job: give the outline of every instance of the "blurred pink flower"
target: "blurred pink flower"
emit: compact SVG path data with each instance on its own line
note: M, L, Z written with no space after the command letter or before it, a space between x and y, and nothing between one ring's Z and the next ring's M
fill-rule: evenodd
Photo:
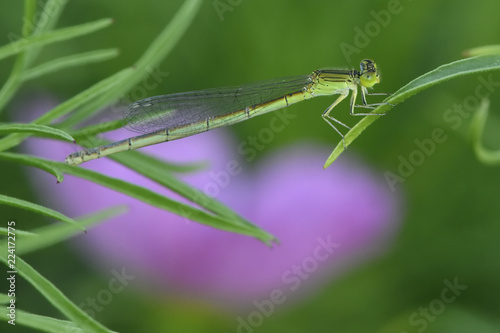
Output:
M360 161L345 154L327 170L321 169L330 150L315 144L294 145L280 151L275 151L251 165L244 160L249 157L237 152L238 143L222 129L188 138L142 149L143 151L174 162L210 161L210 167L195 174L181 175L183 180L211 194L243 216L277 237L281 243L271 248L250 237L225 232L192 222L95 184L68 175L62 184L56 184L54 178L38 170L30 170L35 187L43 203L68 215L74 217L119 204L129 204L130 212L106 222L79 237L80 246L92 262L98 260L103 267L122 267L138 278L135 283L161 294L161 290L199 297L231 306L246 305L261 297L268 297L273 290L281 290L286 297L308 290L336 277L345 269L382 252L397 228L398 204L380 177ZM108 159L104 158L82 165L87 168L143 186L168 196L179 198L168 190ZM24 147L27 152L63 162L66 155L80 149L75 145L41 139L31 139ZM129 132L120 130L106 136L113 140L131 136ZM49 108L42 102L37 102L38 111ZM251 144L247 142L245 148L250 148Z

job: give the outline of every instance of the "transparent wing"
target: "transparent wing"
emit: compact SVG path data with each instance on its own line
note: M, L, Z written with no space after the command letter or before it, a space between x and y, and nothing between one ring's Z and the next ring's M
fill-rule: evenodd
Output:
M139 133L149 133L161 130L182 127L205 120L212 117L227 115L250 106L256 105L282 97L287 94L293 93L301 90L313 81L310 75L299 76L265 81L239 86L218 88L150 97L130 104L125 111L123 119L124 125L128 130Z

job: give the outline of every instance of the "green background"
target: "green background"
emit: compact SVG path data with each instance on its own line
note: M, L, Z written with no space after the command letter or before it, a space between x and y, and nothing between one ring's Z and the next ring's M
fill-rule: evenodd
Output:
M452 281L456 278L466 289L434 319L426 321L425 332L500 332L500 295L498 284L500 273L500 168L480 164L474 156L468 136L469 117L467 112L456 130L444 117L445 112L474 93L479 83L477 74L460 78L432 88L397 106L360 136L349 149L360 155L380 172L397 174L402 159L407 160L420 149L416 143L430 139L435 128L442 128L447 139L434 148L394 190L404 204L404 216L400 232L386 255L349 273L300 303L281 308L254 332L417 332L424 326L411 324L409 317L441 297L445 279ZM278 77L305 74L319 68L358 68L361 58L374 58L382 72L382 81L374 91L393 92L414 78L438 66L461 58L465 49L499 42L499 0L475 2L419 0L393 1L283 1L205 1L192 26L158 70L169 74L150 95L246 83ZM47 47L41 55L39 62L74 53L112 47L120 48L120 56L111 61L68 70L30 82L19 92L0 119L5 122L19 100L49 91L63 101L98 81L133 63L174 15L183 1L145 1L135 2L90 0L69 2L57 27L68 26L107 17L115 18L115 22L109 29L62 44ZM181 304L175 299L159 302L127 289L95 317L106 326L121 332L235 332L237 323L234 315L227 316L207 307ZM106 285L109 277L98 274L64 243L24 258L77 303ZM339 138L319 116L332 101L326 97L289 107L289 112L298 116L258 155L256 161L288 143L311 140L334 146ZM35 202L24 172L13 165L1 164L0 181L2 193ZM0 16L0 43L6 45L8 32L21 33L22 1L2 1ZM31 286L18 279L19 298L28 312L61 317ZM495 90L491 97L491 113L484 144L494 149L500 146L499 116L500 94ZM45 223L39 216L8 207L1 207L0 221L21 220L27 229ZM390 7L400 11L390 15L390 21L361 45L356 42L357 31L377 25L373 12L380 13ZM270 121L264 116L234 126L230 129L241 141L256 133ZM351 125L358 121L348 115L347 102L335 109L335 116ZM5 81L14 60L7 58L0 63L0 80ZM360 51L347 58L340 46L348 44ZM220 16L215 7L218 2L231 7ZM492 80L500 83L500 73L492 73ZM16 326L16 332L32 331Z

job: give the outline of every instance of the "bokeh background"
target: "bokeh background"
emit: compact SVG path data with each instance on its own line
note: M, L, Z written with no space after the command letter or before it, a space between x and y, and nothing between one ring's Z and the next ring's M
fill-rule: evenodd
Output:
M470 116L466 113L457 127L445 119L446 112L474 93L479 83L477 74L447 82L415 96L395 108L361 135L349 149L384 177L387 173L398 174L402 162L421 149L415 142L430 139L435 128L443 129L447 139L441 143L393 187L386 184L404 207L400 228L390 247L384 254L331 281L310 296L273 314L254 332L299 332L322 331L345 332L500 332L498 279L500 272L500 167L481 165L474 156L468 136ZM235 1L205 1L192 26L159 69L169 75L150 95L246 83L276 77L306 74L317 68L358 68L360 60L368 57L376 60L382 72L382 82L375 87L376 91L393 92L414 78L441 65L461 58L464 50L477 46L499 43L500 22L498 18L500 3L495 0L468 2L422 0L416 1ZM63 55L101 48L119 47L121 54L114 60L69 70L31 82L21 90L1 116L2 121L14 118L13 110L25 100L47 94L63 100L134 62L177 11L183 1L150 1L133 2L88 0L68 3L58 26L62 27L107 17L115 18L115 23L110 28L65 44L47 47L41 55L40 62ZM133 288L117 295L96 318L108 327L121 332L139 332L157 326L159 332L236 332L236 318L217 309L180 302L174 298L152 298ZM109 279L71 245L61 244L25 258L77 303L106 284ZM281 147L305 141L334 146L339 138L319 116L331 101L321 98L291 106L289 112L298 116L254 159L256 164ZM3 163L0 174L2 193L37 202L26 171ZM21 27L22 1L3 1L0 13L0 43L8 43L8 32L18 33ZM26 310L55 317L60 315L30 286L19 280L18 289ZM491 97L492 112L484 144L497 149L500 143L498 112L500 96L495 90ZM229 130L239 140L244 140L270 122L265 116L233 126ZM39 216L8 207L1 207L1 220L13 219L25 222L25 229L43 224ZM446 286L445 280L468 287L441 310L438 303ZM354 124L346 103L335 109L335 116L349 124ZM13 61L8 58L0 63L0 78L7 78ZM394 11L383 24L374 24L382 11ZM359 38L359 31L378 25L368 38ZM500 73L492 73L492 80L500 83ZM16 327L17 332L31 331ZM345 54L350 46L353 53Z

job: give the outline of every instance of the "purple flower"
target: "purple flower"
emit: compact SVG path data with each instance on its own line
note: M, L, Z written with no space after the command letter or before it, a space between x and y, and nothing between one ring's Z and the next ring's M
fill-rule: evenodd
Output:
M398 204L380 178L360 160L345 154L326 170L321 169L330 149L314 144L296 144L280 151L273 151L253 165L246 162L249 156L238 153L237 146L252 147L249 142L239 143L222 129L143 149L141 150L173 162L210 161L210 167L195 174L181 175L183 180L214 196L243 216L277 237L281 243L271 248L252 238L211 228L148 205L90 182L69 176L60 184L56 184L54 178L37 170L32 170L33 181L43 203L68 215L74 217L119 204L129 204L129 213L105 222L79 237L79 248L92 263L98 260L101 266L118 269L124 267L136 277L134 284L157 293L173 293L202 297L231 306L250 305L253 300L269 296L273 290L281 291L286 298L320 286L322 281L331 280L360 261L381 253L397 228ZM104 158L82 165L87 168L146 187L168 196L178 199L177 195L108 159ZM31 139L25 147L27 152L60 161L79 148L74 145L42 139ZM107 136L112 141L130 136L129 132L119 130Z

